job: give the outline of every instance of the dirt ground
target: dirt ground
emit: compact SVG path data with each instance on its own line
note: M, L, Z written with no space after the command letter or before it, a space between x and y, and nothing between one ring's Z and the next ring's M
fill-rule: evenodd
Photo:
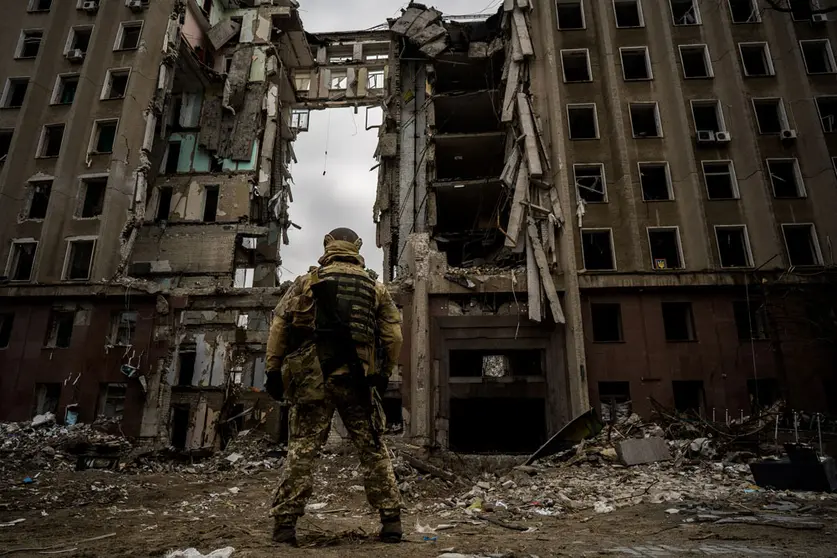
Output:
M20 519L24 521L0 527L0 557L45 556L107 557L132 556L162 557L171 550L194 547L205 553L227 546L235 547L234 558L279 556L298 557L394 556L435 557L447 552L485 555L499 553L509 556L676 556L681 554L727 556L837 556L836 500L806 501L806 516L824 525L817 531L735 524L686 523L682 513L667 513L673 504L642 504L600 514L588 509L559 515L504 519L506 527L469 518L464 513L439 513L440 505L449 495L437 479L413 490L404 516L405 542L396 546L376 542L377 518L365 503L358 469L346 466L347 456L320 466L312 504L317 508L299 522L300 549L271 545L267 505L280 470L263 470L247 475L232 471L203 474L127 474L100 470L42 473L30 485L17 478L5 478L0 487L0 525ZM713 506L746 512L763 506L765 494L743 494L733 502L715 502ZM418 525L436 527L443 524L445 529L427 533L418 532ZM527 531L509 530L509 523Z

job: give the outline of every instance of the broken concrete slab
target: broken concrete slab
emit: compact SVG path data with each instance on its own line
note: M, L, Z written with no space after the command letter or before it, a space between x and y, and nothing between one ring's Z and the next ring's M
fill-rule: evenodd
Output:
M649 437L651 438L632 439L624 440L617 444L616 449L618 457L622 463L628 466L666 461L672 459L669 449L664 439L659 437Z
M212 27L207 34L208 37L212 45L216 50L222 47L240 31L241 25L237 22L231 19L224 19Z

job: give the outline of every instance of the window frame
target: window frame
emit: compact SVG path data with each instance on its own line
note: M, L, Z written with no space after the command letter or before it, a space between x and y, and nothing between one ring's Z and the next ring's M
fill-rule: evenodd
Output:
M664 160L662 161L637 161L637 172L638 184L640 189L640 193L643 202L650 203L654 203L671 201L675 201L675 197L671 175L669 162ZM642 186L642 169L643 165L653 165L657 166L661 165L664 167L665 171L669 199L663 200L647 200L645 198Z
M732 224L728 225L714 225L713 228L718 258L718 264L720 269L748 269L754 267L754 260L750 241L748 228L746 224ZM725 266L723 263L723 258L721 252L718 232L723 229L742 230L747 260L747 265L743 266Z
M619 47L619 56L623 79L626 82L635 82L650 81L654 80L654 76L651 59L650 58L650 52L647 45L643 45L639 46L635 46ZM626 51L631 51L636 52L643 51L645 59L645 64L648 77L640 78L628 78L626 75L623 54Z
M50 8L44 9L36 7L39 0L29 0L27 8L27 13L47 13L51 11L52 4L54 4L55 0L52 1Z
M697 326L694 314L694 305L692 301L688 300L661 300L660 302L662 329L663 329L664 339L666 343L695 343L699 341L699 337L697 333ZM668 304L673 304L688 305L689 310L688 315L690 322L689 327L687 329L691 331L692 337L685 339L669 339L666 333L665 314L664 307Z
M697 23L687 23L689 24L680 23L678 24L675 19L674 11L672 3L672 0L668 0L671 22L674 27L689 27L698 26L702 25L702 19L700 11L699 4L697 0L691 0L692 8L693 6L696 22Z
M681 70L684 80L714 79L714 71L711 58L709 51L708 44L704 43L692 43L688 44L678 44L678 54L680 58ZM708 76L686 76L686 66L683 59L683 48L695 50L700 47L701 47L702 52L707 71Z
M692 117L692 123L694 128L695 134L699 131L694 112L695 106L701 107L702 106L706 107L714 105L719 129L712 132L715 133L728 132L723 112L723 106L720 99L690 99L690 110ZM699 129L702 131L705 129Z
M116 68L108 68L100 95L99 99L102 101L109 101L124 100L127 96L129 86L132 73L132 67L118 67ZM112 89L112 80L114 74L120 75L127 73L125 92L121 97L112 97L106 95Z
M6 78L3 89L2 94L0 94L0 109L19 109L23 107L23 103L19 105L10 106L7 104L10 100L12 85L16 82L21 82L26 81L27 89L24 95L24 104L29 92L29 87L31 84L32 80L31 76L10 76Z
M40 28L25 28L20 30L20 34L15 48L14 55L14 60L36 60L40 54L44 39L44 29ZM26 38L28 33L40 33L41 35L38 51L35 56L22 56Z
M348 91L349 87L348 74L348 70L329 70L329 91ZM345 79L346 83L345 87L337 88L334 87L335 73L342 74L339 79Z
M628 104L628 110L631 133L633 139L659 139L664 138L664 134L661 115L660 113L658 101L630 101ZM649 106L653 106L655 119L657 130L657 135L653 136L637 136L634 131L633 116L632 108L635 106Z
M34 200L34 191L29 191L30 188L35 188L41 183L49 184L50 190L50 195L47 201L48 205L52 195L52 187L54 183L54 177L40 177L36 178L31 178L26 181L26 194L24 207L19 220L22 222L43 222L47 216L34 218L29 216L31 212L32 204Z
M684 270L686 266L679 226L646 226L646 239L648 243L649 250L649 254L651 261L651 269L654 271L658 271L662 272ZM651 231L669 231L674 229L677 245L677 249L679 260L679 265L676 267L668 267L661 269L656 267L651 244Z
M81 75L77 72L71 72L67 73L59 73L56 77L50 101L50 106L71 106L74 104L75 94L74 95L73 102L67 103L60 102L60 98L62 94L63 79L68 78L76 78L77 84L76 95L78 92L78 86L80 83Z
M804 183L804 177L797 157L769 157L765 159L765 165L770 182L773 196L774 199L783 200L802 199L807 198L807 189ZM795 197L777 197L776 194L775 184L773 174L770 168L770 161L781 161L783 162L792 161L794 166L794 173L797 180L797 191L799 195Z
M567 84L580 83L589 83L593 81L592 69L589 48L576 48L572 49L560 49L559 54L561 61L561 71L563 83ZM568 81L566 74L566 69L564 61L564 53L579 53L584 52L588 75L588 80L578 80Z
M581 227L579 231L579 238L582 256L581 260L582 260L583 271L586 273L590 272L594 273L605 272L613 272L618 270L618 266L613 235L613 227ZM599 269L589 270L587 269L584 255L584 247L583 236L585 232L607 232L609 237L611 252L611 258L613 267L610 269Z
M781 223L782 237L785 248L785 252L789 266L793 268L797 267L810 268L824 266L824 261L819 238L817 233L816 226L813 222L802 222L800 223ZM793 264L788 246L785 230L788 228L799 228L804 226L807 227L813 241L814 253L817 263L813 264Z
M385 68L370 68L367 70L366 85L367 91L381 91L386 89L386 72ZM381 83L380 87L373 87L372 84L373 77L377 77L379 75L381 79Z
M31 282L36 275L38 250L40 241L32 237L28 238L12 238L10 244L9 254L8 254L4 273L10 283L26 283ZM35 244L35 250L33 254L33 262L28 279L12 279L12 264L15 254L15 246L20 244Z
M109 344L113 347L129 347L133 346L133 342L138 324L139 320L139 314L137 311L127 310L121 310L116 312L112 316L110 342ZM130 332L130 338L127 343L121 343L119 337L119 331L122 320L122 316L128 314L132 314L136 317L133 321L133 327Z
M78 179L78 193L76 203L76 208L73 217L74 220L90 221L100 219L104 212L105 201L107 196L109 173L95 173L79 176ZM85 217L82 215L85 201L87 195L89 182L94 180L105 180L105 185L102 202L102 211L97 215L90 217Z
M66 57L73 49L73 44L77 31L85 30L90 31L91 39L92 42L92 36L95 26L92 24L84 24L80 25L76 25L71 27L64 45L63 55ZM84 50L85 58L90 49L90 45L88 45L88 49Z
M756 122L756 128L759 135L774 136L781 135L781 130L792 129L792 127L784 105L784 101L782 97L751 97L751 105L753 109L754 118ZM776 133L768 132L763 132L756 108L757 101L777 101L778 105L778 112L780 128L780 131Z
M837 109L835 112L835 122L833 122L831 126L831 130L826 130L824 124L824 119L819 103L819 99L833 99L834 101L835 107L837 107L837 95L822 95L814 97L814 104L821 124L821 128L824 134L828 134L837 133Z
M601 140L597 111L597 106L595 102L592 103L567 103L565 108L566 112L567 122L568 138L572 141L590 141ZM570 118L569 116L571 108L586 108L592 107L593 111L595 131L595 137L589 138L572 138L572 129L570 123Z
M66 243L64 263L62 267L61 280L63 281L82 282L91 280L99 237L96 235L89 235L85 236L75 236L65 238ZM88 274L86 278L73 278L71 279L67 277L70 266L70 258L73 243L85 241L93 241L93 247L88 265Z
M800 54L807 75L830 75L837 74L837 63L830 40L827 38L822 38L818 39L807 39L798 41ZM808 62L803 49L803 43L824 43L826 46L826 54L830 67L830 71L820 72L811 72L808 66Z
M93 125L87 152L90 155L112 155L116 147L118 136L120 118L106 118L104 119L96 119L93 121ZM103 124L115 124L114 139L110 151L99 151L96 149L98 142L98 138L100 131L100 126Z
M734 166L734 161L731 159L710 159L708 160L700 160L701 168L701 172L703 179L708 201L719 201L740 200L740 190L738 184L737 175ZM706 164L721 164L726 163L729 170L729 173L733 195L735 197L727 198L714 198L710 196L708 180L707 179ZM720 173L711 173L715 175Z
M645 27L644 13L642 4L642 0L633 0L637 7L639 18L640 25L636 26L620 26L616 14L616 4L620 2L620 0L615 0L611 0L612 8L614 16L614 24L617 29L636 29ZM632 0L621 0L624 3L627 3Z
M608 192L604 163L572 163L572 172L573 184L575 188L577 199L583 199L579 192L579 186L577 181L576 168L579 167L599 167L601 171L601 180L603 188L603 201L592 201L584 200L585 204L593 203L596 204L600 204L609 203Z
M129 20L120 22L113 48L113 52L125 52L138 50L142 42L144 27L144 20ZM126 28L132 28L134 27L139 27L139 35L137 41L137 45L134 47L126 48L121 46L124 38L124 32Z
M596 302L590 301L589 304L590 326L590 340L592 343L603 344L614 344L625 343L624 327L621 309L622 304L619 302L604 302L600 301ZM593 306L614 306L618 307L617 325L618 327L619 339L615 340L597 340L595 336L594 315Z
M62 122L56 123L44 124L41 129L36 156L37 159L54 159L60 157L63 147L63 140L66 133L66 123ZM62 126L62 133L61 144L57 155L47 155L43 154L46 144L47 128L52 128Z
M762 23L762 18L757 1L755 0L749 0L751 7L754 10L750 12L756 14L756 21L735 21L733 14L731 0L727 0L727 3L729 10L730 23L734 25L749 25L758 24Z
M584 0L568 1L556 0L556 29L559 31L579 31L587 29L586 13L584 2ZM565 28L563 30L560 25L560 16L558 15L557 4L561 3L573 4L578 3L580 7L581 13L582 27Z
M745 41L743 42L738 42L737 46L739 54L739 60L741 67L743 77L761 78L768 77L775 77L776 75L775 67L770 49L769 43L766 41ZM752 75L748 73L744 59L742 47L752 46L761 44L768 71L768 74L754 74Z

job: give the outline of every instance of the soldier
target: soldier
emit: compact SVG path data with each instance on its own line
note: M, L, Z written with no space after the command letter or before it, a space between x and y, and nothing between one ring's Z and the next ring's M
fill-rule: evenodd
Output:
M401 316L386 288L369 276L359 250L363 242L354 231L339 227L324 237L325 253L319 260L319 267L298 278L277 305L268 340L266 389L275 400L287 399L291 403L288 454L281 481L275 493L270 514L274 517L273 541L296 544L295 525L313 491L312 465L328 436L334 411L338 411L360 456L367 499L379 512L382 524L380 539L386 542L400 542L402 534L400 517L401 501L392 466L382 435L384 421L380 398L386 388L402 344ZM376 370L376 339L384 355L383 366Z

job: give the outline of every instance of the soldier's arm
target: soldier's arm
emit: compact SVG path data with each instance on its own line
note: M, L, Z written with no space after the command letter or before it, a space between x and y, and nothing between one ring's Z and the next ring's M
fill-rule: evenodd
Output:
M286 355L288 344L289 323L286 319L285 314L287 310L289 301L295 296L298 291L298 281L296 281L280 300L274 311L274 317L270 329L266 349L266 371L271 372L275 371L280 372L282 361Z
M378 283L376 289L378 296L378 305L376 315L378 331L380 336L380 343L385 356L384 368L378 372L390 378L399 357L403 343L403 339L400 313L387 289L382 284Z

